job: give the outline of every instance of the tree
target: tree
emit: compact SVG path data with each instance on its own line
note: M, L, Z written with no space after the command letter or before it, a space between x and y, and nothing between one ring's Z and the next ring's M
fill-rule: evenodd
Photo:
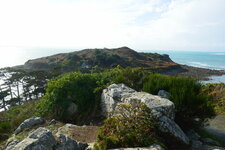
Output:
M6 103L5 98L9 95L7 90L5 90L0 87L0 99L2 102L0 106L0 108L4 108L4 110L7 110L6 105Z

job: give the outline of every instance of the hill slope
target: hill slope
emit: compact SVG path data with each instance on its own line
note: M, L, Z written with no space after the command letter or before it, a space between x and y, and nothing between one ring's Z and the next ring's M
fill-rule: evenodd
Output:
M108 49L107 48L101 49L87 49L79 51L68 53L64 53L46 57L44 57L27 61L23 66L20 66L20 68L28 70L42 70L51 71L56 69L62 72L66 72L75 71L83 69L88 70L99 68L103 68L104 69L108 68L112 68L118 65L125 67L141 67L147 70L159 70L157 71L167 70L170 68L178 67L179 65L174 62L170 59L168 55L162 55L155 53L140 53L133 50L127 47L120 47L122 48Z

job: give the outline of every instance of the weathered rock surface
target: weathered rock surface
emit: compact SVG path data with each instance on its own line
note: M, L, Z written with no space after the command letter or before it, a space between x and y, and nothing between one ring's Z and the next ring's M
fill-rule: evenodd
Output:
M88 144L86 143L77 142L74 140L62 134L58 134L60 135L57 135L60 140L60 142L56 147L55 149L58 150L84 150L87 146L88 148Z
M29 134L26 138L21 141L15 140L6 145L8 146L7 147L6 150L54 150L86 150L84 149L89 146L88 145L87 143L78 142L62 134L59 134L55 136L57 137L55 140L55 138L50 130L49 130L45 128L41 127L37 129Z
M187 133L188 138L189 137L191 145L189 149L190 150L224 150L224 148L219 146L221 145L216 141L209 138L202 138L198 133L193 130L189 130Z
M10 144L8 145L6 149L9 150L52 150L53 146L56 145L56 141L53 136L51 131L47 129L41 127L37 129L29 134L25 139L20 142L16 144L13 144L13 146Z
M123 84L112 84L107 88L103 90L101 101L102 111L102 115L109 117L114 111L117 105L121 103L129 103L133 100L139 100L143 102L152 110L152 114L156 117L159 125L159 129L163 132L167 133L173 136L183 143L188 144L189 144L189 140L180 127L174 122L175 112L175 108L174 104L170 100L154 95L144 92L137 92L134 90L128 87Z
M19 125L19 126L15 131L15 132L13 133L18 134L24 130L24 129L29 128L30 128L36 125L42 124L46 121L45 120L44 118L37 117L34 117L27 119Z
M163 98L167 98L168 100L169 96L169 92L168 92L164 90L160 90L157 95Z
M102 97L101 102L102 100L102 114L107 117L111 115L113 112L118 103L130 103L133 99L137 99L143 102L153 111L159 112L164 115L172 119L174 119L175 115L175 107L173 103L174 102L169 101L168 99L162 98L159 96L154 95L144 92L137 92L134 90L128 87L123 84L113 84L108 87L108 88L103 90Z
M220 147L216 146L204 145L203 144L202 150L225 150L225 148Z
M201 138L199 134L193 130L192 129L188 131L187 134L188 138L191 140L199 140Z
M54 119L52 119L49 123L48 125L51 126L49 125L54 125L58 122Z
M216 141L210 138L203 138L202 141L207 144L216 146L220 146L220 144Z
M155 145L151 145L150 147L144 147L130 148L124 148L114 149L110 149L113 150L164 150L164 148L163 148L159 145L153 144Z

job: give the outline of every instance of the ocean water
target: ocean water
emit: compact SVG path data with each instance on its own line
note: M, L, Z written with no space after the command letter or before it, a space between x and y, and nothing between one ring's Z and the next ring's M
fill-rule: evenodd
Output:
M149 51L151 52L155 52L161 54L168 54L173 61L180 64L183 64L191 66L204 68L211 69L221 70L225 70L225 52L209 52L183 51ZM221 76L210 76L211 80L205 82L215 83L219 83L221 82L225 83L225 75Z
M192 66L204 68L221 70L225 70L225 52L202 52L184 51L152 51L161 54L168 54L172 60L180 64L184 64Z

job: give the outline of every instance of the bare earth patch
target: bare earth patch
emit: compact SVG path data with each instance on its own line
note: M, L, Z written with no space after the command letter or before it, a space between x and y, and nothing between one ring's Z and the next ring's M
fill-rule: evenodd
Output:
M75 140L80 142L91 143L95 142L97 139L97 134L99 127L97 126L78 126L70 124L66 124L66 125L58 129L58 133L66 135L71 138Z

